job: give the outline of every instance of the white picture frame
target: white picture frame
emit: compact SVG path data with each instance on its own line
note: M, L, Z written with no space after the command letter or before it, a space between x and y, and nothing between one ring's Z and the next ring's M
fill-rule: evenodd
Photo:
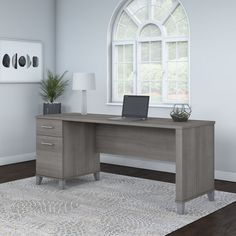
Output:
M43 45L41 41L20 40L12 39L0 39L0 83L39 83L43 78Z

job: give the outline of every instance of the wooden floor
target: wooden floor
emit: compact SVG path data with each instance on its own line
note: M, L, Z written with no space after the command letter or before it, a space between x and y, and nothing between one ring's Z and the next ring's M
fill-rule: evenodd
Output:
M236 203L233 203L213 213L168 235L170 236L236 236ZM147 170L135 168L112 165L105 164L101 164L101 168L103 172L113 173L148 179L161 181L175 183L175 174ZM0 183L31 177L35 175L35 161L34 161L10 165L0 167ZM223 191L236 193L236 183L232 182L222 181L216 181L216 189Z

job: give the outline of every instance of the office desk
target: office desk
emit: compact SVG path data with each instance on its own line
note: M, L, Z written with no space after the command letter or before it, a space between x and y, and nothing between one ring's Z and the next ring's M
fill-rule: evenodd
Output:
M100 153L137 156L151 158L158 160L176 162L176 193L177 211L180 215L184 213L185 202L204 194L208 194L209 200L214 200L214 128L215 122L211 121L189 121L185 123L180 123L174 122L170 119L150 118L145 121L124 121L108 120L112 115L106 115L90 114L83 116L79 114L71 113L66 114L39 116L37 118L37 145L36 180L37 184L41 183L43 177L50 177L59 179L59 185L63 190L66 179L93 173L96 180L99 180L100 164Z

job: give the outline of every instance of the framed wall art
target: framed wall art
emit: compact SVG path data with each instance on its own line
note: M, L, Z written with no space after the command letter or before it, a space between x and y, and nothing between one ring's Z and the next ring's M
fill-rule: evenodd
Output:
M38 83L42 80L43 76L43 49L42 42L38 41L17 40L9 39L0 39L0 83Z

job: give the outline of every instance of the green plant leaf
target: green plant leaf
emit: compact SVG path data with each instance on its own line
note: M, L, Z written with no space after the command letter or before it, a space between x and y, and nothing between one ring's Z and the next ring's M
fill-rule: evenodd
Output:
M69 81L68 80L64 81L63 80L64 77L67 72L66 70L62 75L53 74L49 69L47 72L47 79L42 80L41 83L41 90L40 95L44 101L52 103L57 99L64 93L65 89L68 85Z

